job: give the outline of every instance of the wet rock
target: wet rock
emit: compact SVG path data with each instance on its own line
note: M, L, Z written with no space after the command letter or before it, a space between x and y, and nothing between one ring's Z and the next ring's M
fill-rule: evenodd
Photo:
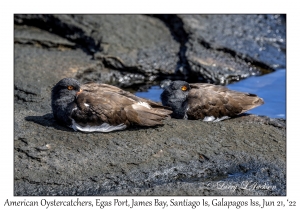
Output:
M111 79L117 85L123 87L151 82L157 79L163 79L167 78L187 80L191 82L199 81L210 82L218 84L225 84L251 76L270 72L278 68L284 68L286 57L285 53L286 35L285 21L284 16L276 15L150 15L146 16L142 15L15 15L15 24L19 27L15 28L16 43L41 45L50 48L55 46L80 49L97 60L99 65L103 65L107 69L120 72L116 77ZM37 35L37 29L28 36L23 28L27 26L33 26L53 34L44 36ZM54 35L62 38L62 39L55 38ZM138 77L138 82L133 81ZM92 76L87 74L87 78Z
M124 72L107 68L101 63L97 62L99 63L93 64L85 68L80 69L75 76L75 78L83 84L83 83L92 82L100 82L108 84L115 85L121 87L134 87L134 85L140 85L145 84L148 80L152 80L149 77L147 81L147 79L144 75L145 74Z
M187 16L182 17L185 23L185 18L187 18L189 23L188 25L199 33L204 40L216 48L224 48L235 52L242 57L249 57L249 60L254 60L264 64L273 68L284 68L286 65L285 47L286 43L286 38L285 15L253 15L213 15L193 16L195 17ZM196 22L198 26L194 27Z
M285 68L286 64L286 29L284 16L276 15L179 15L183 22L184 28L189 36L187 47L186 56L192 71L212 82L223 84L257 74L269 72L278 68Z
M285 120L249 115L245 115L219 123L208 123L199 121L167 120L164 126L152 128L132 128L126 131L110 133L93 133L87 134L73 131L56 123L51 112L50 99L51 87L64 77L74 77L83 82L98 81L125 87L138 86L164 77L190 79L201 77L217 82L222 71L216 73L199 74L193 70L191 55L197 56L201 53L208 53L219 52L226 65L246 66L244 56L237 56L240 60L231 57L223 51L218 51L213 43L210 49L205 45L203 50L193 42L196 32L187 30L191 21L185 16L166 16L166 20L162 16L123 15L15 15L14 76L14 195L21 195L286 195L286 125ZM176 28L184 28L186 33L176 32ZM239 72L234 76L244 74L235 68L232 72ZM252 58L250 54L245 54L246 59ZM205 64L196 63L197 68ZM223 54L229 56L224 60ZM175 20L172 26L170 20ZM237 55L244 54L238 51Z

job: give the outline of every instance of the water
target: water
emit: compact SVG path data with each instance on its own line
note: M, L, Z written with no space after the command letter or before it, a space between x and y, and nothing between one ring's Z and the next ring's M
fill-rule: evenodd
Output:
M268 116L272 118L281 118L286 119L286 69L281 69L283 70L278 70L272 73L260 76L251 77L236 83L228 85L227 87L234 90L252 93L256 94L260 97L264 99L265 104L247 112L252 114Z
M265 104L249 111L247 113L266 116L273 118L281 118L286 119L286 69L282 69L262 76L254 76L240 81L232 84L227 85L228 88L234 90L251 93L255 94L264 99ZM158 86L153 86L146 92L136 92L135 95L152 100L157 102L161 102L160 97L163 90Z

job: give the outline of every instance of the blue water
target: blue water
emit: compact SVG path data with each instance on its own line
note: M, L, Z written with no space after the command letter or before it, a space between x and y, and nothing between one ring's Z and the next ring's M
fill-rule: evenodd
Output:
M227 87L233 90L247 92L256 94L260 97L264 99L265 104L247 112L252 114L268 116L274 118L282 118L286 119L286 70L277 70L275 72L261 76L257 76L248 78L244 80L228 85Z
M262 76L255 76L227 85L228 88L234 90L251 93L255 94L264 99L265 104L249 111L247 113L266 116L273 118L281 118L286 119L286 70L282 69ZM160 97L163 90L158 86L153 86L146 92L136 92L135 95L152 100L157 102L161 102Z

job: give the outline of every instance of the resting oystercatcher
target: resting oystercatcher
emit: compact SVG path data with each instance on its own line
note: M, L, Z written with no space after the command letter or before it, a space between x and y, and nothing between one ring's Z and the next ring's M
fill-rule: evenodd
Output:
M173 112L172 117L180 119L192 119L196 120L201 119L204 121L212 121L216 122L234 117L258 106L264 104L263 99L254 94L241 92L230 90L224 86L202 83L198 83L190 84L184 81L164 82L164 90L161 95L162 105L171 107Z
M93 83L82 85L76 80L72 78L64 78L57 83L52 89L51 104L54 117L57 121L67 126L72 128L76 131L91 132L108 132L125 129L132 125L147 126L163 125L163 120L169 116L172 112L172 111L158 103L138 97L115 86L105 84Z

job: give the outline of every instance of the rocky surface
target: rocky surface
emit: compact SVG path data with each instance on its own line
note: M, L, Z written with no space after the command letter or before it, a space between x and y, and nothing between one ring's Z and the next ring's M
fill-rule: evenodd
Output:
M165 126L149 129L135 128L125 131L105 134L101 133L86 134L72 131L56 124L51 113L45 114L32 111L23 111L18 114L20 120L17 124L15 132L15 195L285 195L286 178L285 173L286 147L284 122L278 127L270 124L268 119L251 116L246 116L218 123L207 123L200 121L167 120ZM266 187L255 189L255 185Z
M259 74L274 70L280 66L285 66L285 20L283 16L269 15L265 16L243 15L231 16L197 15L28 15L15 15L14 74L14 163L14 195L286 195L286 127L284 120L248 115L218 123L211 123L170 119L165 121L165 126L153 128L133 128L129 130L105 134L99 133L88 134L75 132L68 128L62 127L54 121L50 105L50 92L53 85L63 77L74 77L82 82L95 81L113 84L123 87L137 88L145 84L150 84L164 78L225 83L255 74Z
M190 81L203 81L224 84L254 75L271 72L278 68L284 68L286 64L285 46L286 42L286 27L284 15L150 15L146 16L142 15L15 15L15 25L34 27L16 30L15 43L41 45L45 47L70 48L80 49L88 55L92 56L95 64L82 70L86 73L78 75L78 79L85 81L96 80L113 84L124 87L139 85L159 79L167 78L176 79L184 79ZM36 28L45 31L38 36Z
M189 35L189 39L187 43L187 49L186 56L192 71L198 73L206 79L215 83L223 84L260 73L266 73L278 68L285 68L286 63L285 48L286 33L285 20L282 16L276 15L184 15L179 15L183 21L185 30Z

